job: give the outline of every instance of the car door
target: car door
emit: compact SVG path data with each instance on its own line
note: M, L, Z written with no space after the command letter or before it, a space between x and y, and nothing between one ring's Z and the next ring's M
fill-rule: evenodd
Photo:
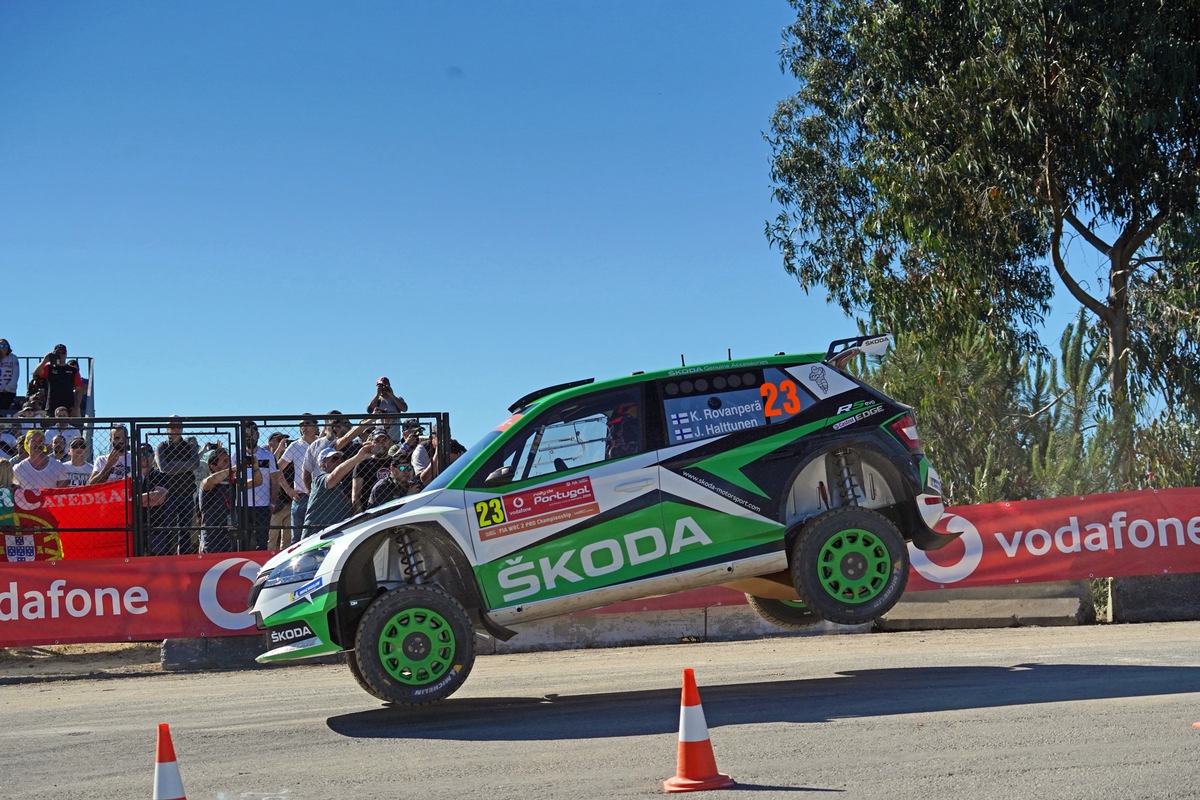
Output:
M775 434L816 401L792 375L772 366L732 366L728 369L668 378L657 382L664 428L664 448L659 455L662 508L676 572L686 572L724 562L757 558L782 553L784 529L778 518L779 491L775 484L782 483L794 467L790 461L770 458L771 451L783 442Z
M663 533L655 448L648 439L643 386L635 385L573 397L522 420L521 430L468 480L465 498L471 532L479 562L476 574L490 608L549 600L670 572L669 544ZM486 486L487 477L501 467L511 468L511 481L500 487Z

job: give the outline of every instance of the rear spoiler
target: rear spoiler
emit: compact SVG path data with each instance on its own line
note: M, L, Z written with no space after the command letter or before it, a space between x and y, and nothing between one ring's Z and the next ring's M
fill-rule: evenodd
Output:
M830 343L824 358L825 362L836 367L840 367L854 356L862 354L880 356L885 354L892 341L892 337L890 333L876 335L855 337L846 339L836 340Z

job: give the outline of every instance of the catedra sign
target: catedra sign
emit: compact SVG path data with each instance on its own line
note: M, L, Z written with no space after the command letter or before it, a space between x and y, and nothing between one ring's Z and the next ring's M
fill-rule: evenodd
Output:
M0 562L56 561L66 559L97 559L120 558L128 554L128 484L122 480L91 486L40 490L0 487Z
M151 641L167 638L194 638L255 633L253 619L246 611L246 601L253 578L270 553L250 552L244 553L106 560L38 562L0 566L0 647L79 642Z

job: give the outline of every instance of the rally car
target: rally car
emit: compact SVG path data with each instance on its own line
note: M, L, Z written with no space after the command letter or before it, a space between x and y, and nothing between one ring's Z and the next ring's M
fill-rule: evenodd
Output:
M264 663L346 651L351 670L364 690L390 704L422 704L445 698L462 684L473 666L476 631L507 640L513 624L622 601L720 584L745 592L756 611L779 625L801 628L823 619L850 624L868 622L888 611L903 593L909 569L907 542L922 550L938 549L956 537L933 529L944 509L938 476L925 457L912 411L843 371L842 364L859 353L885 353L889 335L836 340L826 352L719 362L597 381L586 379L534 391L512 404L509 417L441 473L424 491L350 518L279 553L264 565L251 591L250 609L273 646L257 660Z

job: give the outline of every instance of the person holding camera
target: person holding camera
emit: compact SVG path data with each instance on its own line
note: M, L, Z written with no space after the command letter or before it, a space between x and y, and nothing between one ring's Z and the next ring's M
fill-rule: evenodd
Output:
M352 509L349 483L345 479L352 474L355 468L372 455L370 446L362 446L352 458L344 458L343 453L332 447L326 447L318 456L320 473L314 478L305 520L305 536L313 535L328 526L338 523L351 515Z
M278 484L277 491L273 493L271 510L269 536L267 549L274 551L286 548L290 543L290 520L292 501L289 489L294 477L294 468L289 464L285 465L282 460L290 441L285 432L273 431L268 438L267 449L273 454L280 471L276 477Z
M368 405L366 411L369 414L379 413L384 414L396 414L406 412L408 408L407 404L403 398L395 394L391 386L389 378L381 375L376 384L376 393Z
M438 435L436 427L432 427L429 437L420 441L412 455L412 466L422 486L426 485L434 479L438 473L437 457Z
M215 443L205 447L209 451L206 460L210 474L201 481L199 495L201 524L200 551L204 553L231 552L238 550L232 515L237 487L237 475L232 465L229 452ZM247 488L256 488L262 484L262 471L256 468L247 467L241 477Z
M378 481L388 476L390 460L388 454L393 442L386 429L382 427L375 427L365 441L362 449L369 449L370 453L354 470L351 492L352 509L357 514L367 506L367 500L372 489Z
M261 483L256 482L246 496L247 526L249 537L249 549L264 550L268 548L271 511L271 507L278 493L279 471L274 454L266 448L259 445L259 428L255 422L246 419L242 426L242 437L244 449L235 463L235 468L240 470L251 466L263 474Z
M375 395L367 405L367 414L382 414L389 415L402 413L408 411L408 405L402 397L396 395L392 389L389 378L382 375L377 381ZM401 434L401 427L396 421L389 425L388 435L394 441L398 441ZM366 489L370 490L370 484Z
M131 467L130 456L128 450L128 434L124 426L115 423L110 430L110 453L96 460L89 484L95 484L124 479L130 475Z
M305 492L310 492L314 480L322 471L319 462L319 456L329 446L337 450L344 450L357 434L352 430L349 421L336 409L328 412L325 428L321 436L310 443L306 450L301 464L302 480Z
M78 369L65 362L66 349L64 345L57 345L55 349L46 355L33 374L35 378L44 381L46 389L44 409L54 409L63 405L71 410L70 417L79 418L83 395L83 383Z

